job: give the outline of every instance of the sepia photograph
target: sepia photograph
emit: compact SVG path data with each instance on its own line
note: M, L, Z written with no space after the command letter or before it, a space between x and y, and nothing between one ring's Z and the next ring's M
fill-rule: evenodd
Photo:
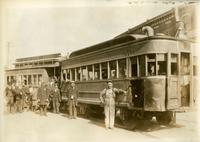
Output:
M0 5L0 55L0 142L134 142L200 142L200 119L199 110L200 106L199 91L199 81L200 25L200 5L199 0L75 0L1 0Z

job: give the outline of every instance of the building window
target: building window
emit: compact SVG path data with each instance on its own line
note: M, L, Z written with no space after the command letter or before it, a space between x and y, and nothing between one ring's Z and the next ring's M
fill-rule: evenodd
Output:
M119 78L125 78L126 76L126 72L127 74L126 69L127 69L126 64L126 59L120 59L119 61L118 59L119 71Z
M100 79L100 65L99 64L95 64L94 67L94 79L96 80Z
M107 62L103 62L105 63L102 63L102 79L108 79L108 67Z
M117 69L116 67L117 67L116 63L118 62L114 61L111 61L109 62L110 70L110 78L114 79L115 77L116 79Z
M145 61L145 57L146 56L143 55L139 56L139 75L141 76L145 76L145 67L146 69Z
M147 57L147 66L148 76L152 76L156 75L156 54L148 54Z
M84 66L82 68L82 78L83 82L85 80L87 80L87 68L88 67Z
M93 80L93 69L92 65L89 65L88 68L88 80Z
M167 58L166 54L157 54L157 59L158 63L157 61L158 64L157 65L158 75L166 75L167 73L167 61L166 63L167 59L165 58Z
M178 61L178 55L176 54L171 54L171 75L177 75L178 73L178 69L177 65Z

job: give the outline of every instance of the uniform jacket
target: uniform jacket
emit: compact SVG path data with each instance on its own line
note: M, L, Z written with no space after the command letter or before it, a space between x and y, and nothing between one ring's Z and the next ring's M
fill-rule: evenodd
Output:
M40 105L47 105L48 100L50 93L50 91L48 87L42 86L38 89L38 98L40 102Z
M74 87L74 88L71 86L69 86L67 90L68 98L69 100L73 100L77 101L78 97L78 91L77 87Z
M57 87L57 90L55 87L53 90L52 88L51 95L51 96L53 100L57 100L57 98L60 102L61 101L60 92L60 91Z

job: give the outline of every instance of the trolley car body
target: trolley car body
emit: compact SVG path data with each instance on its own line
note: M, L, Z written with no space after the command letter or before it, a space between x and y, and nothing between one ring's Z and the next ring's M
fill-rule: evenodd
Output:
M189 107L193 105L193 68L196 68L193 64L193 53L194 43L188 41L166 36L155 36L133 35L128 35L114 39L80 50L73 52L68 59L62 62L62 78L68 80L74 80L78 86L79 92L79 98L78 100L80 107L89 106L100 106L99 94L106 86L106 81L111 79L114 85L114 87L123 89L128 91L127 95L118 94L116 100L116 107L125 110L129 110L147 112L150 114L159 114L162 112L174 112L179 110L183 107ZM64 96L66 87L63 87L61 90Z

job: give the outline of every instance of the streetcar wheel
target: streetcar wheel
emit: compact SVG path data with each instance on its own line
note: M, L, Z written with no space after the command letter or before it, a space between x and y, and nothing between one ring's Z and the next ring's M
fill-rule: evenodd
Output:
M164 125L174 124L175 122L176 117L176 113L174 112L161 112L163 113L159 113L156 117L157 122Z

